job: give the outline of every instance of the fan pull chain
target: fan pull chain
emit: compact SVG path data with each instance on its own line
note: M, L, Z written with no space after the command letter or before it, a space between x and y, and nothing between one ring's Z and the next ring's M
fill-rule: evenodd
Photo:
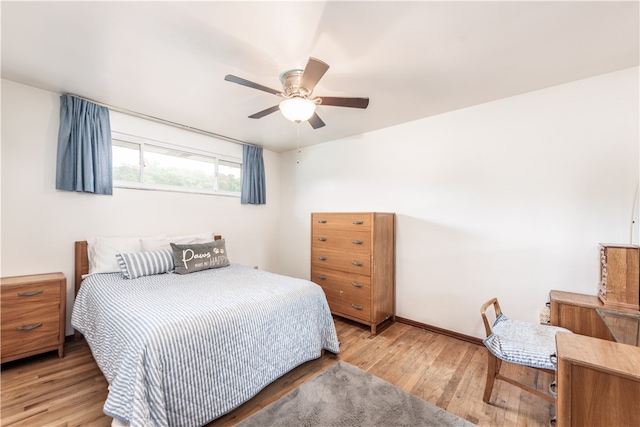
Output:
M300 145L300 122L297 122L296 124L297 136L297 154L296 163L299 164L300 162L299 156L301 152Z

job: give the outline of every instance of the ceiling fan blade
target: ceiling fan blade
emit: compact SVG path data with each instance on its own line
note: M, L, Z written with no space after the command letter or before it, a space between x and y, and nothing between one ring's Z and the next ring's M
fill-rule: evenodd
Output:
M369 103L369 98L355 98L333 97L324 97L320 96L321 101L321 105L336 106L345 107L366 109Z
M270 114L274 112L279 110L279 105L276 105L249 116L249 118L256 119L258 119Z
M318 59L310 57L306 66L300 79L299 86L305 89L311 93L319 81L324 75L329 68L329 65Z
M226 75L224 79L231 82L235 83L252 88L260 90L276 95L280 95L281 92L271 88L261 85L239 77L231 75Z
M326 125L325 124L315 112L309 120L308 118L308 121L313 128L316 129L317 129Z

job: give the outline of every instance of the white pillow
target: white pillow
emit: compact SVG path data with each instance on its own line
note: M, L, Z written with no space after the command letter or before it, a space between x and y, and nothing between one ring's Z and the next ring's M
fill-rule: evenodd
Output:
M141 252L140 239L138 238L97 237L87 239L89 267L89 274L102 273L121 272L120 267L116 258L116 254L120 253Z
M170 243L181 244L205 243L213 241L213 232L205 232L196 234L172 236L168 237L164 236L160 238L144 238L140 239L141 250L145 252L150 251L155 251L165 249L171 249Z
M173 243L182 244L201 243L205 243L210 242L214 240L214 232L202 232L204 233L190 234L192 235L173 236L168 238Z
M146 252L159 250L164 249L171 249L167 242L168 236L164 235L158 235L160 236L141 238L139 239L140 247L142 252Z
M140 237L94 237L87 239L89 267L89 274L120 272L121 270L115 255L121 253L130 253L141 252ZM150 239L155 239L166 238L166 235L160 235Z

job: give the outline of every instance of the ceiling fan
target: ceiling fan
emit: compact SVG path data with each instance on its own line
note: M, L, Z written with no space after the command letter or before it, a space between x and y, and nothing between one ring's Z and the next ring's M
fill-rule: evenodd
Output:
M308 121L313 128L317 129L326 125L315 112L316 105L335 106L366 109L369 103L369 98L333 97L310 97L313 91L319 81L329 69L329 65L318 59L310 57L304 70L298 69L289 70L281 73L279 77L283 87L283 92L247 80L233 75L226 75L224 80L270 93L286 99L279 104L251 115L249 118L258 119L280 110L286 118L297 123Z

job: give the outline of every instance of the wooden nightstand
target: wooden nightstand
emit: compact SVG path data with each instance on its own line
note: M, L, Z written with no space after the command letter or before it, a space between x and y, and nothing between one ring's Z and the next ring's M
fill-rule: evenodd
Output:
M1 278L1 363L57 349L59 357L64 357L65 326L66 318L66 277L61 273L32 275Z

